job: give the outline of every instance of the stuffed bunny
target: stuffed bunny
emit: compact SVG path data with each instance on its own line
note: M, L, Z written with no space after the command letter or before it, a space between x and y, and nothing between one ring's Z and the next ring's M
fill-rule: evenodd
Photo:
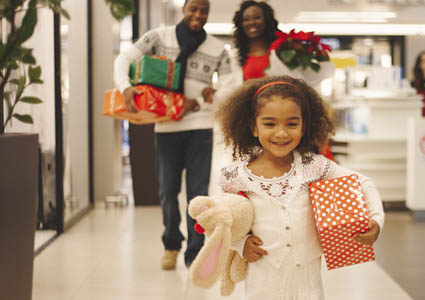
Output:
M199 232L204 230L207 237L204 245L191 265L190 272L191 278L195 285L205 288L211 287L217 280L222 273L221 295L226 296L230 295L233 291L236 283L245 279L247 270L247 262L235 251L230 249L232 240L234 241L243 239L251 229L254 217L254 210L250 201L242 194L229 194L225 193L213 197L199 196L193 199L189 205L189 215L197 221L195 229Z

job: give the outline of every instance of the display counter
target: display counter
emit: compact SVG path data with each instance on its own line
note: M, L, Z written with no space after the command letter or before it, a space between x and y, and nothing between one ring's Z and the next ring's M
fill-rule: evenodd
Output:
M335 136L331 140L331 149L340 165L359 172L371 178L376 185L384 202L406 202L406 179L407 171L406 167L407 157L407 126L409 118L421 118L422 101L420 96L414 95L407 96L399 95L382 94L372 93L353 96L347 96L337 101L331 102L331 106L334 112L337 128Z

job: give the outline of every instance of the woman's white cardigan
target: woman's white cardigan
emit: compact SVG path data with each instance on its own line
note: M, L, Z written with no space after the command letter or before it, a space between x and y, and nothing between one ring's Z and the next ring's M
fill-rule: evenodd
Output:
M292 70L286 67L286 66L278 57L275 51L276 50L272 50L269 56L269 67L265 69L265 73L267 76L284 75L288 75L298 79L303 79L309 84L314 87L318 85L321 81L332 76L334 72L334 65L330 61L324 62L320 62L321 67L318 73L310 68L305 69L299 68ZM239 80L239 84L243 84L243 72L242 68L239 64L239 60L238 56L237 49L231 49L230 52L232 72L235 77Z

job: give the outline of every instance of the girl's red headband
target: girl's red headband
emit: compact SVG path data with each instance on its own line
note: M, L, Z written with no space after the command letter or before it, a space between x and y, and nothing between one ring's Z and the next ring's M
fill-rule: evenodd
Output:
M288 85L292 86L294 85L290 83L285 81L272 81L274 82L270 82L263 85L259 88L257 90L252 97L252 101L254 101L255 97L262 91L266 88L275 85Z

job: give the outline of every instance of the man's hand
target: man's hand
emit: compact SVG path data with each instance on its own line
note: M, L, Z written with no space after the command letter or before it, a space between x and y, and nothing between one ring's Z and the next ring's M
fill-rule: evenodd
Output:
M355 235L354 235L353 239L358 242L362 244L371 246L377 239L380 232L380 228L377 222L371 219L369 219L368 227L368 231L364 233L359 233Z
M268 255L267 251L262 248L258 247L263 244L263 243L260 238L259 238L255 236L249 236L246 241L244 247L243 252L243 256L247 261L251 263L256 261L260 259L264 255Z
M134 87L129 87L124 90L123 94L127 111L135 113L139 111L136 105L135 106L134 98L136 94L140 94L141 92L141 91Z
M205 102L210 104L213 103L213 99L215 91L214 89L210 87L207 87L203 89L202 94L203 97Z
M183 108L183 115L184 115L191 111L198 111L200 108L199 104L196 100L184 97Z

